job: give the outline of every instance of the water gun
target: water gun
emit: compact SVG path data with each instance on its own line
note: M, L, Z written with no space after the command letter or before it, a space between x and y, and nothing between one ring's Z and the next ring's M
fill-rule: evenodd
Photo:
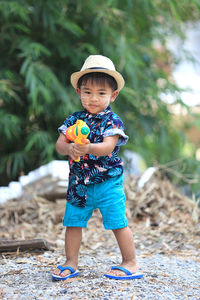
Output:
M86 123L82 120L77 120L75 124L67 128L65 135L66 135L67 140L72 141L75 143L82 145L86 143L86 140L90 132L90 130ZM80 161L80 157L77 157L79 158L75 160L76 162Z

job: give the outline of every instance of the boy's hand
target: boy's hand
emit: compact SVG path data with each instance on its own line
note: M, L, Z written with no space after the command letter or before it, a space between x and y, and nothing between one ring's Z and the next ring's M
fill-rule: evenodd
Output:
M90 146L90 142L87 138L86 140L86 144L81 145L79 144L74 143L72 144L73 146L73 152L74 156L80 157L78 156L84 156L84 155L89 153ZM73 158L72 155L71 157Z
M71 143L69 144L69 148L68 155L72 158L70 159L77 160L79 156L75 154L74 147L76 144L75 143Z

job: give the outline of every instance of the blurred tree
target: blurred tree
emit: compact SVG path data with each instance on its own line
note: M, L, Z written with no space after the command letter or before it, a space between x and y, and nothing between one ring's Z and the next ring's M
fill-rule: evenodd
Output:
M150 166L153 162L165 163L181 157L181 152L184 142L184 136L174 128L171 119L171 115L166 104L160 100L160 94L165 93L171 93L176 96L176 101L182 104L179 92L171 77L171 68L176 62L166 47L166 38L173 33L184 38L182 23L189 20L199 20L200 14L200 2L195 0L174 1L170 0L127 0L121 1L115 0L101 1L83 0L85 1L59 0L44 1L40 0L0 0L0 51L1 55L0 68L0 127L1 141L0 145L1 157L0 172L1 176L0 183L5 185L10 181L40 165L58 157L55 148L55 142L57 138L57 128L63 121L68 114L80 108L79 100L70 84L70 76L72 72L79 70L87 56L91 54L102 54L111 58L126 80L126 87L123 89L113 107L125 122L127 135L131 136L127 148L140 152Z

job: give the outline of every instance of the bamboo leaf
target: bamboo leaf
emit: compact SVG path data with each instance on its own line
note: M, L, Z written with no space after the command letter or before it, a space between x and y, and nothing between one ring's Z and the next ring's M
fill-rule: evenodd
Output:
M75 36L80 37L85 33L83 29L77 24L71 21L67 20L60 20L59 22L60 26L61 26L66 30L74 34Z

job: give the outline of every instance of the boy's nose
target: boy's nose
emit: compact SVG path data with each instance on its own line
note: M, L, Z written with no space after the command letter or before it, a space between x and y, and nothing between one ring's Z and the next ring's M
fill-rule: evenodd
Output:
M96 94L91 94L90 100L91 99L93 101L97 101L98 99L96 98L98 98Z

